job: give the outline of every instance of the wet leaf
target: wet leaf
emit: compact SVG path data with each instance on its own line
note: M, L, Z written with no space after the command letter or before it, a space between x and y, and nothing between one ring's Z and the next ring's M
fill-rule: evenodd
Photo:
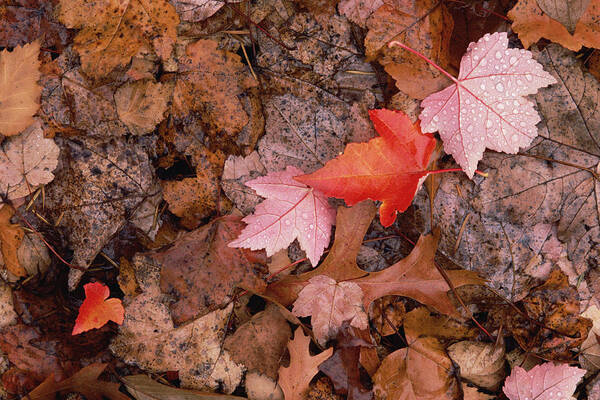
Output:
M11 223L11 219L15 213L15 210L9 204L4 204L0 206L0 249L4 266L13 274L18 277L23 277L27 276L27 272L20 263L18 256L18 251L25 234L24 231L20 225Z
M238 238L230 243L229 247L238 247L249 248L253 250L266 248L267 256L271 256L279 250L288 247L294 239L298 239L300 246L306 253L312 265L316 266L330 240L331 230L335 217L335 210L330 206L326 197L320 192L293 179L304 172L289 165L285 171L273 172L265 176L247 182L246 185L254 190L266 199L256 207L254 214L243 219L248 226L243 230Z
M571 367L567 364L561 364L546 363L536 366L528 371L516 365L511 374L506 380L503 390L509 400L522 400L526 398L544 400L550 400L558 398L570 398L574 392L578 383L585 374L586 371L575 367Z
M11 53L4 49L0 53L0 134L7 136L16 135L34 122L33 116L39 108L40 102L41 86L37 84L40 77L38 57L40 49L39 41L16 47Z
M441 91L428 96L421 104L423 111L419 117L422 123L423 132L439 132L443 142L445 152L451 155L471 179L486 147L496 151L514 154L522 147L528 146L538 133L536 126L540 119L531 102L523 96L536 93L538 89L557 82L553 76L543 70L542 66L532 59L532 54L526 50L508 49L508 39L506 33L487 34L476 43L471 43L462 59L459 77L454 84Z
M79 309L78 315L72 333L73 336L92 329L96 329L101 327L110 321L112 321L120 325L123 323L124 313L124 309L121 300L114 298L108 299L110 292L109 288L100 282L95 282L84 285L85 294L85 298Z

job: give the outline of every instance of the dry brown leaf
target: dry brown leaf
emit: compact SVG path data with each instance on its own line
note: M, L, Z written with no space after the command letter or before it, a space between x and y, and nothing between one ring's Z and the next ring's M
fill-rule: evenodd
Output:
M182 218L181 224L188 229L192 229L198 226L202 220L208 217L215 212L219 195L217 181L207 176L202 177L186 178L179 181L162 181L163 193L164 200L169 204L169 210L174 214Z
M311 316L311 322L314 334L319 344L324 345L330 339L336 336L344 322L349 322L351 326L365 330L368 326L368 318L362 307L362 291L357 284L350 282L337 282L326 275L318 275L309 279L307 284L299 293L292 311L294 315L304 317Z
M460 376L465 379L482 388L492 391L498 390L506 375L505 361L504 357L505 353L504 343L497 344L472 341L460 341L449 346L447 350L450 357L460 368Z
M175 0L174 3L176 10L182 20L190 22L199 22L208 18L214 14L224 6L225 2L221 0ZM234 0L227 2L231 3L236 3L241 0Z
M434 337L443 341L452 340L476 339L478 334L480 333L477 329L467 325L466 324L443 315L436 314L431 312L425 307L419 307L406 314L404 321L404 329L407 335L415 338L422 337Z
M396 80L396 87L413 98L422 99L430 94L442 89L448 84L448 79L424 61L411 53L397 47L389 48L388 43L392 41L398 41L418 51L448 71L450 58L449 51L450 39L453 26L453 20L445 5L435 0L418 1L414 0L403 0L401 1L386 1L370 18L367 22L369 31L365 39L366 56L371 59L377 59L385 68L386 72Z
M457 385L452 373L452 362L447 356L441 343L436 338L423 338L412 340L407 338L410 343L409 347L398 350L387 356L382 362L381 366L373 377L375 398L382 400L393 400L397 399L414 400L452 400L456 398Z
M53 139L46 139L39 120L37 120L19 136L7 139L2 144L0 150L0 193L10 199L17 199L33 193L39 185L47 184L54 179L53 171L58 163L59 147L55 144Z
M576 24L573 35L561 22L552 18L541 10L536 0L520 0L510 12L509 10L508 17L513 20L512 28L518 35L525 48L527 48L543 37L554 42L558 43L567 48L574 51L578 51L582 46L600 48L600 24L597 23L600 16L600 0L589 0L589 4ZM558 2L552 2L561 5L567 3L565 0Z
M462 383L462 390L464 395L463 400L493 400L497 398L494 396L488 395L479 391L478 389L474 387L468 386L466 384Z
M241 380L243 367L233 362L228 351L221 349L233 307L232 303L224 309L214 311L179 327L175 327L168 308L167 300L160 290L160 267L151 257L144 255L137 255L133 260L136 278L143 292L132 299L125 307L125 319L110 347L114 354L125 362L136 365L149 372L178 371L182 387L204 390L214 390L219 387L226 393L233 392Z
M40 42L36 41L25 45L17 47L11 52L4 50L0 52L0 134L7 136L16 135L34 122L33 116L40 107L40 96L42 89L38 82L40 75L39 69L40 63L38 59L40 48Z
M439 239L439 231L435 233L421 237L410 254L395 264L379 272L373 272L366 276L351 281L361 286L364 295L363 304L366 311L370 305L375 299L388 295L399 295L409 297L434 308L439 312L449 315L458 316L457 311L447 294L450 288L435 266L434 259ZM455 287L471 284L482 284L483 280L471 271L459 270L449 270L445 272Z
M265 310L254 315L251 320L240 326L235 333L225 340L224 347L231 355L234 361L245 366L249 372L256 371L273 379L277 379L277 373L282 357L291 334L291 330L286 320L275 305L267 305Z
M171 313L175 322L179 324L204 315L211 311L223 306L231 300L234 288L242 286L261 292L265 286L263 266L267 261L263 251L254 251L228 247L227 244L237 237L244 226L239 217L225 216L180 237L170 248L155 255L154 258L162 265L161 278L161 290L175 298L175 302L171 305ZM189 296L189 293L202 293L202 296Z
M125 123L131 132L138 135L142 135L153 131L157 124L164 119L163 115L167 108L172 89L172 86L159 83L155 83L150 80L140 80L138 81L126 83L117 90L114 97L119 118Z
M378 8L384 4L384 0L343 0L339 2L338 7L339 12L351 21L364 28L365 28L368 19Z
M600 311L597 306L593 305L586 310L581 316L592 320L593 325L586 339L581 346L581 352L579 356L579 360L582 367L590 371L596 371L600 370L600 344L597 338L600 334Z
M57 394L63 392L75 392L83 394L87 400L101 400L105 397L111 400L127 400L130 398L119 391L119 383L110 382L97 380L108 364L93 363L83 368L67 379L57 382L55 380L54 374L50 374L45 381L28 394L27 398L33 400L51 400L55 399Z
M406 312L406 310L401 298L394 296L385 296L374 301L373 307L370 308L369 313L369 320L373 325L376 332L383 336L394 334L400 326L402 326Z
M311 356L309 351L310 337L305 335L301 327L298 327L294 334L294 338L288 342L288 348L290 355L290 365L286 367L281 366L279 370L279 378L278 382L283 391L285 396L285 400L303 400L305 392L308 390L310 382L315 375L319 372L318 366L333 354L333 347L328 349L315 356Z
M203 116L203 120L209 127L212 134L223 133L232 136L238 133L248 124L249 118L238 97L248 89L257 85L245 66L241 62L241 57L228 51L217 49L218 43L211 40L200 40L188 45L186 49L186 55L180 60L179 71L173 95L173 113L179 117L183 117L192 112L200 112Z
M116 68L126 65L142 46L149 48L155 47L160 55L166 53L165 48L170 49L176 40L176 27L179 23L179 19L174 7L166 0L134 0L125 2L118 0L107 0L99 2L90 2L86 0L60 0L59 20L70 28L81 29L75 38L75 48L80 55L82 68L86 75L97 80L103 78Z
M0 205L0 248L5 267L13 274L18 277L23 277L27 276L27 272L21 265L18 256L18 251L24 236L24 231L20 225L11 223L10 221L15 212L15 211L9 204Z

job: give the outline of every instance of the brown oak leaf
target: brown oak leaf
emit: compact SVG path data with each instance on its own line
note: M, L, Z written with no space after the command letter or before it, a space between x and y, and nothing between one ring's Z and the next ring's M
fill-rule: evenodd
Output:
M18 277L23 277L27 276L26 270L22 267L18 258L18 250L23 239L24 235L24 231L20 225L11 223L10 221L15 212L13 208L7 204L1 205L0 203L0 249L5 266L11 273Z

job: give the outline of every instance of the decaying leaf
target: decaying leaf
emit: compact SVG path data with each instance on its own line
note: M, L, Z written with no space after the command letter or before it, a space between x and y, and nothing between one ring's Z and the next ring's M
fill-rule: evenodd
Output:
M108 0L104 2L90 2L83 0L60 0L60 6L59 17L60 21L70 28L81 29L75 38L75 47L80 55L82 67L85 74L97 80L105 77L116 68L126 65L142 46L149 48L156 47L158 54L165 54L164 47L169 48L176 41L176 27L179 22L179 18L173 6L167 0L136 0L125 2L117 0Z
M446 85L447 79L438 71L416 56L398 48L389 48L388 43L395 40L404 43L420 52L447 70L449 66L449 54L451 33L453 28L453 20L445 5L434 0L410 0L406 1L385 1L367 21L368 33L365 39L366 56L371 59L379 57L378 61L385 67L386 72L396 80L396 85L401 91L414 98L423 99L428 95L441 89Z
M44 138L44 133L40 121L37 120L19 135L5 140L0 147L0 192L9 199L17 199L33 193L41 185L51 182L54 178L53 172L58 163L59 147L55 144L53 139Z
M224 347L230 353L233 360L245 366L249 372L256 371L274 380L277 380L277 372L287 343L291 336L291 330L286 320L275 305L268 305L265 310L254 315L251 320L240 326L235 333L225 340Z
M156 399L169 400L241 400L245 398L229 395L224 395L206 392L202 392L173 387L158 383L147 375L130 375L121 378L130 394L138 400L152 400Z
M577 348L585 341L592 326L592 321L579 315L579 303L577 289L570 285L565 274L560 269L554 268L547 281L532 290L529 295L521 302L527 317L508 311L508 328L517 342L523 350L535 353L546 359L563 360L570 360L572 356L571 349Z
M221 187L226 195L244 215L251 214L255 208L263 199L253 190L244 184L247 182L266 174L266 170L260 161L259 153L254 151L246 157L236 156L229 156L225 162L223 173L221 180Z
M261 292L264 288L264 265L266 261L264 253L228 247L228 243L241 232L243 224L237 216L225 216L182 236L169 248L154 255L154 257L162 266L160 286L163 292L171 294L175 300L171 305L171 313L175 322L179 324L205 315L209 312L226 305L230 300L236 287L246 287ZM189 296L189 293L202 293L202 296Z
M249 118L238 97L248 89L257 85L246 68L241 62L241 57L228 51L217 49L218 43L211 40L200 40L187 46L185 56L180 60L179 71L173 95L173 114L181 118L192 112L198 112L203 114L203 119L208 125L213 134L223 133L232 136L240 132L249 123Z
M177 0L173 2L176 10L182 20L190 22L198 22L203 21L214 14L224 6L225 2L220 0ZM239 0L232 0L231 3L239 2Z
M100 282L95 282L84 285L85 299L79 309L78 315L71 335L76 335L91 329L96 329L101 327L110 321L112 321L118 324L123 324L124 310L121 300L114 298L108 299L110 292L109 288Z
M125 319L110 347L114 354L125 362L136 365L151 372L178 371L182 387L204 390L213 390L219 387L226 393L232 393L242 379L242 367L234 362L227 351L222 350L223 341L233 304L221 310L217 310L176 328L171 317L165 297L160 290L160 268L152 258L138 254L133 260L137 279L143 292L132 299L125 307Z
M492 391L498 390L506 375L505 364L505 348L503 342L497 344L472 341L463 341L452 344L447 350L449 356L460 368L460 374L462 378L469 381L482 388Z
M172 88L165 84L155 83L149 80L141 80L133 82L126 83L117 90L114 97L119 118L125 123L131 132L138 135L142 135L151 132L159 122L163 121L163 115L166 110Z
M71 263L84 267L88 266L108 241L125 223L145 197L155 195L150 191L153 185L150 165L147 153L134 139L129 141L119 140L98 140L87 138L80 140L67 140L63 142L64 158L66 162L57 174L56 182L46 189L46 208L53 221L60 219L60 227L74 252ZM74 289L77 285L82 274L80 270L70 269L69 288Z
M558 398L567 399L571 399L577 385L587 371L575 367L571 367L567 364L554 364L550 362L535 366L535 367L528 371L516 365L510 375L506 380L503 390L509 400L522 400L526 399L547 400L553 400Z
M93 363L83 368L70 377L59 382L55 381L54 374L50 374L45 381L28 394L28 398L32 400L55 400L56 394L66 392L75 392L83 394L87 400L101 400L105 397L111 400L127 400L129 397L119 391L120 383L109 382L98 379L108 364Z
M419 117L422 123L423 132L439 132L443 142L445 152L451 155L471 179L486 147L501 152L514 154L522 147L528 146L538 133L536 124L541 120L532 103L523 96L536 93L538 89L557 82L553 76L544 70L540 64L533 60L531 52L521 49L508 49L508 38L506 32L487 34L477 42L471 43L461 61L460 73L454 84L441 91L428 96L421 104L423 111Z
M588 308L585 312L580 315L583 317L592 320L593 325L587 337L581 346L581 352L579 356L579 360L582 367L590 371L595 371L600 370L600 344L597 339L600 334L600 310L595 305Z
M33 116L40 107L40 96L42 89L38 82L40 77L38 57L41 45L37 41L32 43L17 47L11 52L5 49L0 54L0 134L7 136L16 135L34 122Z
M384 4L384 0L343 0L339 2L338 7L339 12L351 21L359 25L364 28L369 18L378 8Z
M17 315L13 306L12 294L11 287L7 284L1 281L0 286L0 330L17 322Z
M4 266L14 275L18 277L24 277L28 275L25 269L20 263L18 256L18 251L25 234L24 231L20 225L11 223L11 219L15 213L15 211L9 204L0 204L0 249Z
M287 367L280 367L279 372L279 383L284 393L286 400L302 400L304 397L304 393L308 390L310 382L314 376L318 373L318 366L333 354L333 348L329 348L317 355L311 356L309 350L310 337L305 335L300 326L295 331L293 340L289 340L288 347L290 355L290 365Z
M381 136L366 143L356 144L352 143L347 146L343 154L330 161L322 168L310 174L297 177L294 179L317 189L327 195L344 199L350 206L367 199L383 201L379 211L382 225L386 228L396 220L396 212L402 212L407 209L420 185L421 181L427 174L427 166L436 142L432 135L422 135L417 124L413 125L409 118L403 112L381 109L379 110L370 110L369 114L377 131Z
M303 174L303 171L289 165L285 171L274 172L245 183L266 199L256 207L253 215L246 216L243 220L247 225L237 238L228 245L232 247L249 248L253 250L266 249L267 256L271 256L279 250L288 247L296 238L313 266L317 265L324 250L328 246L331 235L331 228L335 219L335 209L329 205L327 197L317 190L295 180L293 178Z
M529 47L543 37L557 43L573 51L578 51L582 46L600 48L600 28L598 24L598 18L600 14L600 0L566 0L555 2L550 0L520 0L507 15L513 21L512 28L518 35L525 48ZM542 10L550 11L550 15ZM544 6L540 7L540 1Z
M351 326L366 330L368 326L368 318L362 307L362 291L357 284L350 282L338 282L324 275L318 275L309 279L307 284L299 293L292 312L298 316L311 316L311 323L315 337L322 346L330 339L336 336L344 322L348 322Z

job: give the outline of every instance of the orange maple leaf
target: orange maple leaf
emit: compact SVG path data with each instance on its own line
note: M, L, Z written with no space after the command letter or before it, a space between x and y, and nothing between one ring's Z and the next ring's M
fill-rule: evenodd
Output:
M100 282L95 282L84 285L84 288L86 297L79 309L79 312L71 335L76 335L89 330L102 327L109 321L115 322L122 325L124 318L124 309L120 299L113 298L106 300L110 294L109 288Z
M413 125L408 117L403 112L382 109L368 111L377 131L382 136L365 143L352 143L347 146L343 154L327 163L324 167L311 174L294 177L298 181L308 185L332 197L343 198L350 206L367 199L383 201L380 210L380 219L383 226L390 226L395 220L397 211L402 212L407 209L420 185L421 179L427 175L427 165L436 143L434 136L422 134L418 125Z

